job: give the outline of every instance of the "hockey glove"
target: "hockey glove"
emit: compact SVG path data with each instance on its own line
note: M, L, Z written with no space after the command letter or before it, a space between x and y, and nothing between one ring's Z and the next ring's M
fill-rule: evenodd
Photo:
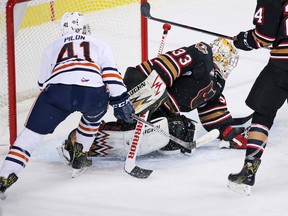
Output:
M220 135L224 141L228 141L230 144L229 148L240 149L246 149L247 145L247 138L245 138L244 131L245 133L245 128L233 128L231 125L224 130L220 132L222 133Z
M236 37L238 38L233 42L235 46L236 47L242 50L249 51L253 49L257 49L258 48L256 44L255 40L252 34L252 31L254 30L250 30L245 32L240 32Z
M115 97L110 97L110 104L114 109L114 116L118 119L123 120L129 123L131 123L134 121L131 116L131 114L135 112L134 109L133 104L130 102L129 95L127 92L125 92L119 96Z

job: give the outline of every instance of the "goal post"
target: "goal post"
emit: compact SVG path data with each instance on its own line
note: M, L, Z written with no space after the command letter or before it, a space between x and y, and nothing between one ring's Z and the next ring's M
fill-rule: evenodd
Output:
M42 53L43 49L50 42L61 35L60 30L60 19L65 12L79 11L86 15L91 28L91 35L101 38L110 44L120 70L123 73L127 67L136 65L148 58L148 42L147 19L141 16L140 7L140 3L148 1L146 0L103 0L99 1L83 0L5 0L0 5L0 44L1 48L0 61L1 66L0 95L1 122L0 135L8 126L9 134L9 143L13 144L17 136L17 117L19 110L19 105L28 99L36 97L39 93L37 83ZM21 5L20 9L14 10L19 5ZM3 142L0 137L0 145Z

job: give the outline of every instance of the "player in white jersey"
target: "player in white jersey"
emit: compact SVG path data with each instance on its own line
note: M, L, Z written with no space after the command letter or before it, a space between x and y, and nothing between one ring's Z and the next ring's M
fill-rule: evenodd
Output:
M18 175L26 165L34 148L41 142L44 135L51 133L67 116L76 111L82 112L82 116L79 123L76 134L76 139L77 145L73 148L74 159L72 165L73 170L72 177L74 177L91 166L92 161L84 152L88 151L92 143L99 128L100 122L108 108L108 104L112 105L114 109L114 114L117 119L131 121L131 113L135 112L131 102L130 102L126 87L123 83L123 79L121 74L118 70L112 53L108 45L104 42L94 37L90 36L90 27L83 14L76 12L64 14L61 21L62 36L53 42L45 48L43 56L38 84L42 91L36 100L28 117L25 127L20 133L8 154L4 162L0 171L0 198L5 198L4 192L18 179Z

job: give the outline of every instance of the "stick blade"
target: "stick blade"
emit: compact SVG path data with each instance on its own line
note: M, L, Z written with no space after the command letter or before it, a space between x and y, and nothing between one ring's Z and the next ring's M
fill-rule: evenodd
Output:
M144 169L137 166L135 166L130 172L125 169L125 172L129 173L128 174L132 176L140 179L144 179L148 178L153 171L153 170Z
M196 139L195 143L196 141L196 148L198 148L204 145L213 141L219 137L220 133L221 132L217 129L214 129L210 131L197 139Z
M143 2L141 5L141 13L144 17L151 18L150 11L150 4L147 2Z

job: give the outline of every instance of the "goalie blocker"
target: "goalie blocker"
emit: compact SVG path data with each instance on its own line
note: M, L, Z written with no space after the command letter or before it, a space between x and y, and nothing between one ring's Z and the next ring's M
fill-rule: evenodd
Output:
M168 96L166 89L166 84L155 70L153 70L149 75L148 77L144 79L141 83L135 86L131 89L129 90L130 100L133 103L135 111L136 114L139 115L148 111L152 113L155 111L167 100ZM133 82L135 82L135 79L133 79Z

